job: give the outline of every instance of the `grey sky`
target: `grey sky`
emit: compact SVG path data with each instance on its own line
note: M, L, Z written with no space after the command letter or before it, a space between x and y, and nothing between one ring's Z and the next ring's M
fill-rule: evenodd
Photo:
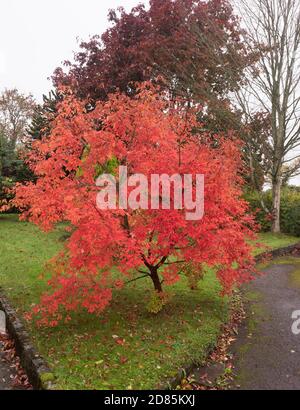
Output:
M53 71L64 60L72 58L72 51L77 49L77 38L86 39L91 35L102 33L108 27L107 14L109 9L124 6L127 10L138 4L139 0L16 0L1 0L0 5L1 22L0 27L0 89L15 87L26 93L32 93L36 99L40 100L42 94L47 92L52 85L47 79Z

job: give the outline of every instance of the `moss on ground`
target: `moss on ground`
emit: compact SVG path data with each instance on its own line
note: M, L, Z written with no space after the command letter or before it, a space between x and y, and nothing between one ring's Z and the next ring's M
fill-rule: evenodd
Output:
M247 337L247 341L239 346L237 351L237 355L239 358L240 363L239 365L240 369L238 375L235 376L235 385L242 385L253 376L245 370L247 367L243 365L247 354L254 344L258 342L263 344L268 342L268 338L261 335L259 330L262 323L270 318L270 314L263 303L263 297L260 292L251 290L247 290L244 295L245 305L246 303L247 318L245 324L245 329Z

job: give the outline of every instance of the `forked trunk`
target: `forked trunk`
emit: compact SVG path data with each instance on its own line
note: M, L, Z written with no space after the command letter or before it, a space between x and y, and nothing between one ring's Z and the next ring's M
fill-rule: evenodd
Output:
M154 287L155 290L159 293L163 292L162 291L162 287L161 282L159 277L157 268L151 268L151 277Z

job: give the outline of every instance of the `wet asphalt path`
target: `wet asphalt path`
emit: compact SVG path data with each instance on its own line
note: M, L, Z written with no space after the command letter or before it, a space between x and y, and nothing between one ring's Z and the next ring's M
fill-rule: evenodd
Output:
M300 308L300 259L294 259L295 263L288 261L282 264L274 262L264 270L265 274L248 285L245 292L245 298L249 300L247 304L247 313L248 319L242 327L237 340L233 345L231 350L234 355L234 372L236 376L232 389L259 390L277 390L281 389L288 390L300 390L300 335L295 335L292 331L292 325L295 320L292 319L292 313Z

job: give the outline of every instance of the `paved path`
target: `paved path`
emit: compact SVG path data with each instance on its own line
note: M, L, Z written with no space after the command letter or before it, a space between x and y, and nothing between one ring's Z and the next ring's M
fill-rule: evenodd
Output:
M19 359L16 355L15 350L13 344L10 339L6 336L0 334L0 390L21 390L30 388L27 378L22 369L19 362Z
M278 389L293 390L300 389L300 336L292 333L292 312L300 309L300 258L293 258L285 261L274 262L265 270L265 274L246 287L245 296L249 302L247 306L248 322L243 325L237 341L231 349L234 355L235 372L237 376L231 388L251 390L256 389Z

